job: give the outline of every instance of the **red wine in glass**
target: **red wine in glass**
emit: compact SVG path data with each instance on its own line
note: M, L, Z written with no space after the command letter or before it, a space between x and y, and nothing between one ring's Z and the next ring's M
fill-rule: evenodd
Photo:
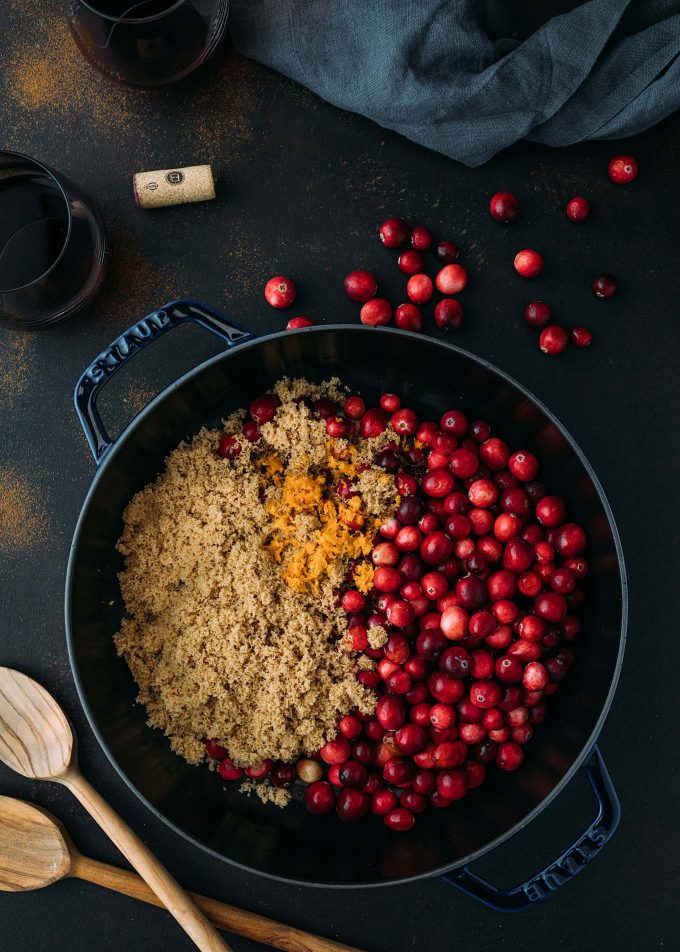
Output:
M80 49L99 69L120 81L139 86L160 86L183 78L204 63L216 49L226 30L229 0L109 0L67 0L67 11L72 31Z
M0 323L25 327L38 327L54 323L72 315L90 300L100 285L103 276L106 241L103 223L99 215L74 185L38 161L18 153L0 151Z

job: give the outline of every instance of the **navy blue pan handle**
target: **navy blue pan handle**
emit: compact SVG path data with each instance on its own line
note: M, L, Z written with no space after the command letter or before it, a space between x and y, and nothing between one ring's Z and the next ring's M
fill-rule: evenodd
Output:
M97 408L97 397L110 378L141 350L177 326L187 323L197 324L217 335L230 347L253 337L251 332L204 304L190 300L176 300L147 315L122 334L91 363L81 376L75 388L74 401L76 410L96 463L99 464L114 442L107 433Z
M540 872L516 887L505 889L499 888L478 876L465 867L442 879L496 910L504 912L520 911L549 896L572 879L597 855L616 831L620 818L620 803L599 750L596 746L584 767L596 798L598 809L596 817L576 842Z

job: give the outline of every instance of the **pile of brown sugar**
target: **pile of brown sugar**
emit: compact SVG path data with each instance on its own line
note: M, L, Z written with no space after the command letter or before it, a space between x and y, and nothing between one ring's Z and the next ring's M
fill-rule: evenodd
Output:
M338 717L354 708L370 713L376 698L356 680L357 669L369 660L351 653L342 637L345 625L337 601L337 588L355 558L366 557L377 523L396 502L392 479L371 463L385 436L350 446L346 440L329 440L324 423L309 410L309 401L321 398L343 399L336 381L317 386L301 380L281 380L273 390L281 402L273 421L261 425L261 439L253 444L240 437L241 453L236 459L222 459L217 450L222 431L204 429L190 442L181 444L167 459L165 471L128 503L119 548L126 560L119 582L129 616L116 637L116 648L129 664L151 724L165 731L174 750L192 764L204 759L204 739L215 738L238 766L252 766L268 758L288 762L313 753L337 732ZM346 504L334 491L337 475L361 468L361 492ZM241 411L225 422L225 432L238 435L244 415ZM343 534L337 524L349 516L361 523L360 528Z

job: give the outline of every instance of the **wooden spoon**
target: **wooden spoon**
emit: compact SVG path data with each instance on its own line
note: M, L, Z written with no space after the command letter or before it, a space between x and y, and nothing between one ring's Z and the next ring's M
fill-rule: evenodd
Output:
M0 795L0 891L23 891L43 887L65 877L75 877L159 906L163 904L137 874L85 857L79 853L63 825L46 810L15 798ZM193 893L189 894L215 925L233 933L287 952L360 952L345 945L319 937L241 909Z
M28 778L36 780L50 780L64 785L71 791L152 889L162 903L181 925L202 952L233 952L204 915L137 835L132 831L81 774L78 768L74 737L66 716L51 695L35 681L20 672L0 666L0 758L6 765Z

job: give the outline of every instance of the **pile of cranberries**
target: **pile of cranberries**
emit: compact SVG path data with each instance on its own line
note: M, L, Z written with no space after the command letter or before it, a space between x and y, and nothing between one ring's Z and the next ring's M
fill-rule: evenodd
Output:
M345 438L376 437L388 431L390 438L374 461L394 478L399 500L397 509L379 528L372 547L373 587L366 595L352 586L352 570L338 599L347 617L347 639L353 650L371 658L376 668L358 671L358 680L376 694L375 712L369 716L355 711L340 717L337 734L314 755L292 764L265 762L241 771L214 741L205 742L208 754L220 760L219 773L227 781L247 777L287 788L300 780L304 803L311 814L335 812L342 821L353 821L371 812L394 831L409 831L422 811L449 806L483 782L490 764L508 772L520 767L535 726L546 720L549 700L574 662L572 643L582 628L578 613L585 597L587 534L569 518L566 503L539 481L539 460L530 451L514 450L482 420L471 421L459 408L446 411L438 422L423 421L394 394L386 392L372 408L358 395L349 396L341 407L325 399L314 406L331 437L341 422ZM252 403L249 439L258 440L257 425L276 414L276 399L266 395ZM368 635L374 625L386 630L388 638L381 648L371 648ZM352 495L352 480L341 480L337 493ZM220 454L228 456L232 450L220 444Z

